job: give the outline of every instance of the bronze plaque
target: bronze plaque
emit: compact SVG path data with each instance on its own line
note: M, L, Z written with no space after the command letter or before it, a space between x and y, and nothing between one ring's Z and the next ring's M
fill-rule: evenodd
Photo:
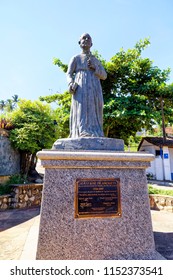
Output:
M75 218L83 218L104 217L121 217L120 192L120 179L110 178L102 178L98 179L76 179L75 200Z

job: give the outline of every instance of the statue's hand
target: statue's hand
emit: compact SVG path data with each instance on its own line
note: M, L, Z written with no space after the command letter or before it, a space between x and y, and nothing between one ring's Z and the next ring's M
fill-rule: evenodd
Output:
M96 68L93 62L89 59L88 62L88 66L90 70L91 68L91 70L95 71Z
M74 94L77 88L78 84L74 82L73 84L73 82L69 84L69 92L72 94Z

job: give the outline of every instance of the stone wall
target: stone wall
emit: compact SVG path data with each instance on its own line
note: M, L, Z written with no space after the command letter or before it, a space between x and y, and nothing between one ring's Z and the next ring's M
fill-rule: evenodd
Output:
M11 195L1 195L0 198L0 208L1 210L5 210L11 208L10 206L11 204L12 199Z
M16 150L14 150L8 137L9 134L8 131L4 130L5 129L0 129L0 176L7 176L19 173L20 171L20 153Z
M172 196L160 195L155 194L151 194L149 195L150 201L150 208L153 210L165 210L171 212L173 212L173 198Z
M1 210L17 208L23 208L28 207L37 206L41 205L42 192L43 184L27 184L21 185L13 185L12 189L12 193L9 195L4 195L0 196L0 208Z

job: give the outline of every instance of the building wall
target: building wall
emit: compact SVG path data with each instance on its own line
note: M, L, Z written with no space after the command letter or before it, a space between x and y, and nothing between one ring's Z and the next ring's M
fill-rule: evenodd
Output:
M146 169L146 173L149 173L153 175L153 179L154 178L158 180L162 180L164 179L163 162L162 157L160 155L156 156L156 151L160 151L160 148L157 146L153 146L155 145L151 144L145 140L144 139L142 146L140 147L140 151L143 151L151 153L155 156L155 160L151 162L151 166L150 167Z
M160 155L155 154L157 150L159 154L160 148L160 147L154 145L149 143L145 140L144 139L142 146L140 147L140 151L143 151L151 153L155 155L155 159L152 163L151 161L151 166L148 168L147 168L146 172L154 175L154 177L158 180L173 180L173 148L169 148L166 146L163 147L163 157Z
M151 153L155 155L155 149L153 145L149 143L145 140L144 139L142 146L141 146L139 151L141 151ZM146 173L152 174L152 175L156 176L156 172L155 161L153 161L149 164L151 165L150 167L146 169Z
M163 158L164 174L164 180L171 180L171 176L170 161L170 157L169 148L167 146L163 146Z
M12 147L7 133L5 134L4 134L1 129L0 134L0 176L6 176L15 174L20 172L20 154L16 149L15 151Z
M173 148L169 148L170 160L170 166L171 176L171 180L173 180Z
M157 180L164 180L163 164L163 160L162 160L161 156L157 156L159 157L156 157L154 161L153 162L154 166L155 164L155 175Z

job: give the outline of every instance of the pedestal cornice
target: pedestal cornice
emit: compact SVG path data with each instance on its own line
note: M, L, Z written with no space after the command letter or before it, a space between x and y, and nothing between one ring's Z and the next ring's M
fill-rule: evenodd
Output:
M134 152L134 153L130 152L126 152L98 151L67 151L43 150L37 153L37 157L42 160L80 160L84 161L93 160L97 161L101 160L112 161L133 161L146 162L150 162L154 159L154 155L149 153Z

